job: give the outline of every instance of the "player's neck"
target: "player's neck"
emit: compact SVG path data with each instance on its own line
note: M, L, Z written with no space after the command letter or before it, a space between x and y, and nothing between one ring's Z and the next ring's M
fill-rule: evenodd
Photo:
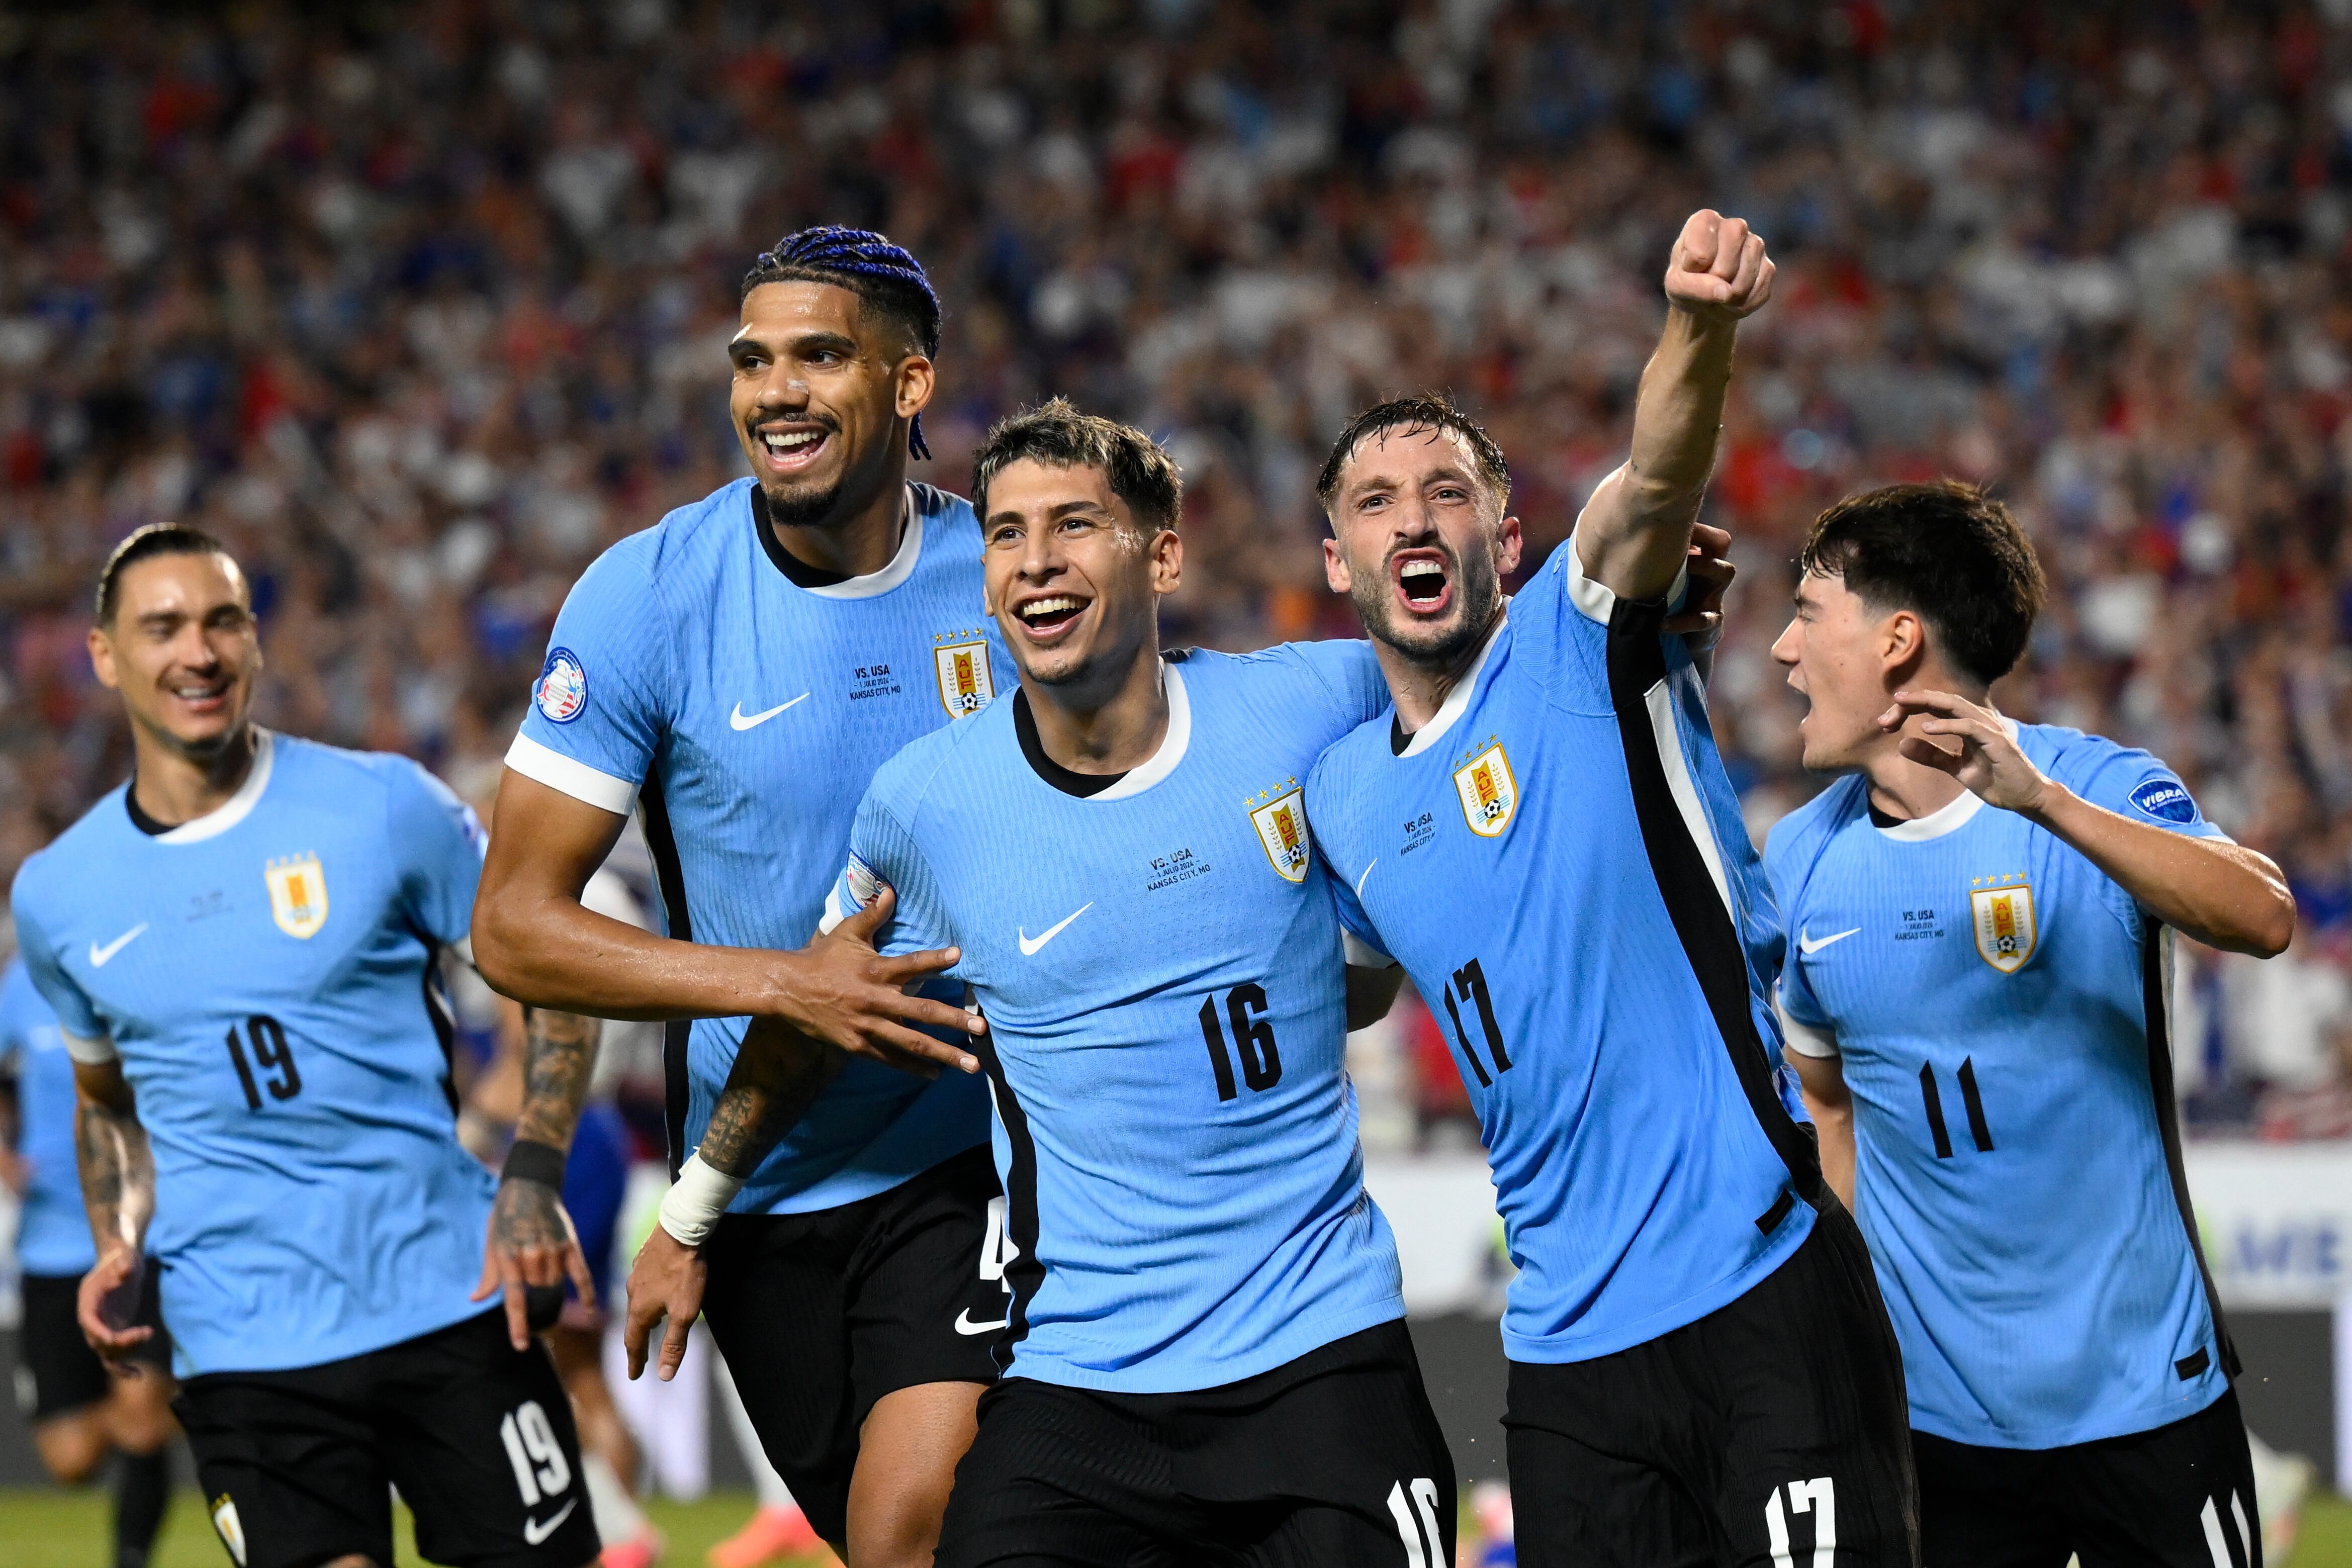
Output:
M133 721L134 758L132 796L141 811L152 820L173 827L199 819L224 806L246 782L257 758L251 723L242 724L218 747L194 753Z
M1934 716L1916 714L1896 732L1877 737L1866 756L1862 769L1869 780L1871 806L1882 813L1904 821L1915 821L1937 811L1966 792L1965 787L1947 771L1906 758L1899 750L1904 738L1919 737L1919 726ZM1951 673L1931 665L1915 671L1899 685L1913 689L1957 691L1978 702L1989 702L1989 694L1972 683L1956 678Z
M1460 650L1441 659L1421 660L1375 637L1372 646L1395 703L1398 721L1404 733L1411 735L1431 723L1460 682L1469 676L1507 616L1507 601L1498 598L1485 630Z
M1054 763L1079 774L1122 774L1149 762L1166 737L1171 714L1156 628L1127 665L1107 678L1047 686L1024 676L1022 683L1042 748Z
M900 548L909 512L903 458L891 465L884 482L867 497L853 502L845 497L842 509L831 517L814 525L787 525L770 518L770 528L777 542L798 561L821 571L850 578L872 575L888 566Z

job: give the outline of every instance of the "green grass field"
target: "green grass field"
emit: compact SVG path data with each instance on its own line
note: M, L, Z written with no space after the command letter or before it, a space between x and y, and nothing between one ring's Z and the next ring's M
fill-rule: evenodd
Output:
M0 1489L0 1557L9 1568L104 1568L108 1561L107 1501L101 1490ZM649 1511L669 1542L666 1563L673 1568L701 1568L704 1552L737 1529L751 1511L750 1494L719 1493L692 1504L656 1502ZM2291 1568L2352 1568L2352 1502L2324 1493L2307 1501ZM176 1497L151 1568L227 1568L227 1559L207 1525L198 1495L188 1490ZM402 1516L398 1537L399 1568L415 1568L424 1561L415 1555Z

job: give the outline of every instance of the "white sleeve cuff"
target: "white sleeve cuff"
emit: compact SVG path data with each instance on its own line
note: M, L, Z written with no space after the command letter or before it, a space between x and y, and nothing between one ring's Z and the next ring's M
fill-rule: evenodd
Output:
M841 905L838 881L828 891L818 927L818 935L829 935L848 917Z
M1794 1019L1781 1003L1776 988L1773 1005L1781 1025L1787 1047L1799 1054L1814 1059L1834 1059L1841 1055L1834 1031L1803 1023Z
M1343 927L1341 932L1344 959L1349 967L1370 969L1386 969L1397 967L1393 958Z
M84 1037L61 1028L60 1033L68 1055L75 1062L95 1066L119 1061L119 1052L110 1035Z
M683 1246L696 1249L706 1239L744 1184L740 1179L723 1174L701 1161L698 1151L688 1157L659 1207L659 1221L663 1228Z
M625 817L634 810L639 784L604 773L519 733L504 759L508 768L598 809Z
M1583 514L1579 514L1578 528L1561 548L1568 551L1567 595L1573 605L1585 617L1604 626L1609 624L1618 595L1612 590L1586 574L1577 540ZM1680 612L1690 588L1687 556L1664 596L1669 614Z

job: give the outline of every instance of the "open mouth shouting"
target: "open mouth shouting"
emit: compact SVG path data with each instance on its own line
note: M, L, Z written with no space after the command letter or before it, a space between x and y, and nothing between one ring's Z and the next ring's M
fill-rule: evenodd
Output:
M752 428L754 448L760 455L761 466L768 475L780 477L802 473L812 467L828 445L834 432L829 424L812 419L786 419L762 422Z
M1419 549L1399 551L1391 557L1390 569L1397 600L1409 613L1418 618L1436 618L1452 609L1455 599L1453 563L1442 550Z
M1059 591L1039 595L1013 605L1013 618L1032 643L1047 646L1063 640L1092 601L1071 592Z

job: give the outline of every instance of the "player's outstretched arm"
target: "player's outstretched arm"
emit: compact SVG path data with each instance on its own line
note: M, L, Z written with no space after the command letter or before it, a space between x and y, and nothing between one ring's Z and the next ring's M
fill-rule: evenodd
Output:
M134 1325L143 1275L143 1235L154 1207L154 1169L149 1139L137 1117L135 1097L116 1060L97 1062L75 1061L77 1092L76 1150L81 1189L99 1256L96 1265L84 1276L78 1296L78 1322L90 1346L117 1375L135 1375L136 1366L126 1358L152 1334L152 1328Z
M1990 805L2017 811L2083 853L2157 919L2207 946L2267 958L2284 951L2294 936L2294 900L2275 863L2256 851L2224 841L2192 838L2129 819L2094 804L2042 774L2011 737L1996 711L1950 692L1899 690L1878 722L1884 730L1908 729L1899 747L1905 758L1947 771Z
M616 841L625 820L509 769L503 776L474 914L472 940L477 966L492 987L523 1003L598 1018L660 1019L750 1015L782 1019L825 1044L897 1062L893 1051L962 1067L967 1058L915 1027L971 1028L963 1014L949 1005L905 994L900 988L952 966L959 955L952 949L881 958L870 946L817 942L794 953L725 947L665 938L587 910L579 894Z
M1850 1210L1853 1207L1856 1154L1851 1095L1843 1078L1841 1057L1814 1057L1793 1050L1784 1051L1784 1060L1795 1070L1801 1082L1807 1110L1813 1119L1824 1179Z
M1667 592L1685 562L1692 526L1712 470L1738 321L1769 299L1775 270L1761 241L1743 221L1703 209L1690 216L1675 244L1664 283L1669 304L1665 329L1639 384L1630 459L1599 486L1576 527L1578 554L1587 575L1623 598L1651 600Z
M561 1200L563 1165L583 1105L601 1034L600 1020L545 1009L524 1008L524 1096L488 1228L482 1278L471 1298L478 1301L502 1291L511 1343L518 1351L527 1349L533 1329L546 1326L560 1305L560 1285L569 1277L584 1305L594 1305L593 1285L574 1227Z

